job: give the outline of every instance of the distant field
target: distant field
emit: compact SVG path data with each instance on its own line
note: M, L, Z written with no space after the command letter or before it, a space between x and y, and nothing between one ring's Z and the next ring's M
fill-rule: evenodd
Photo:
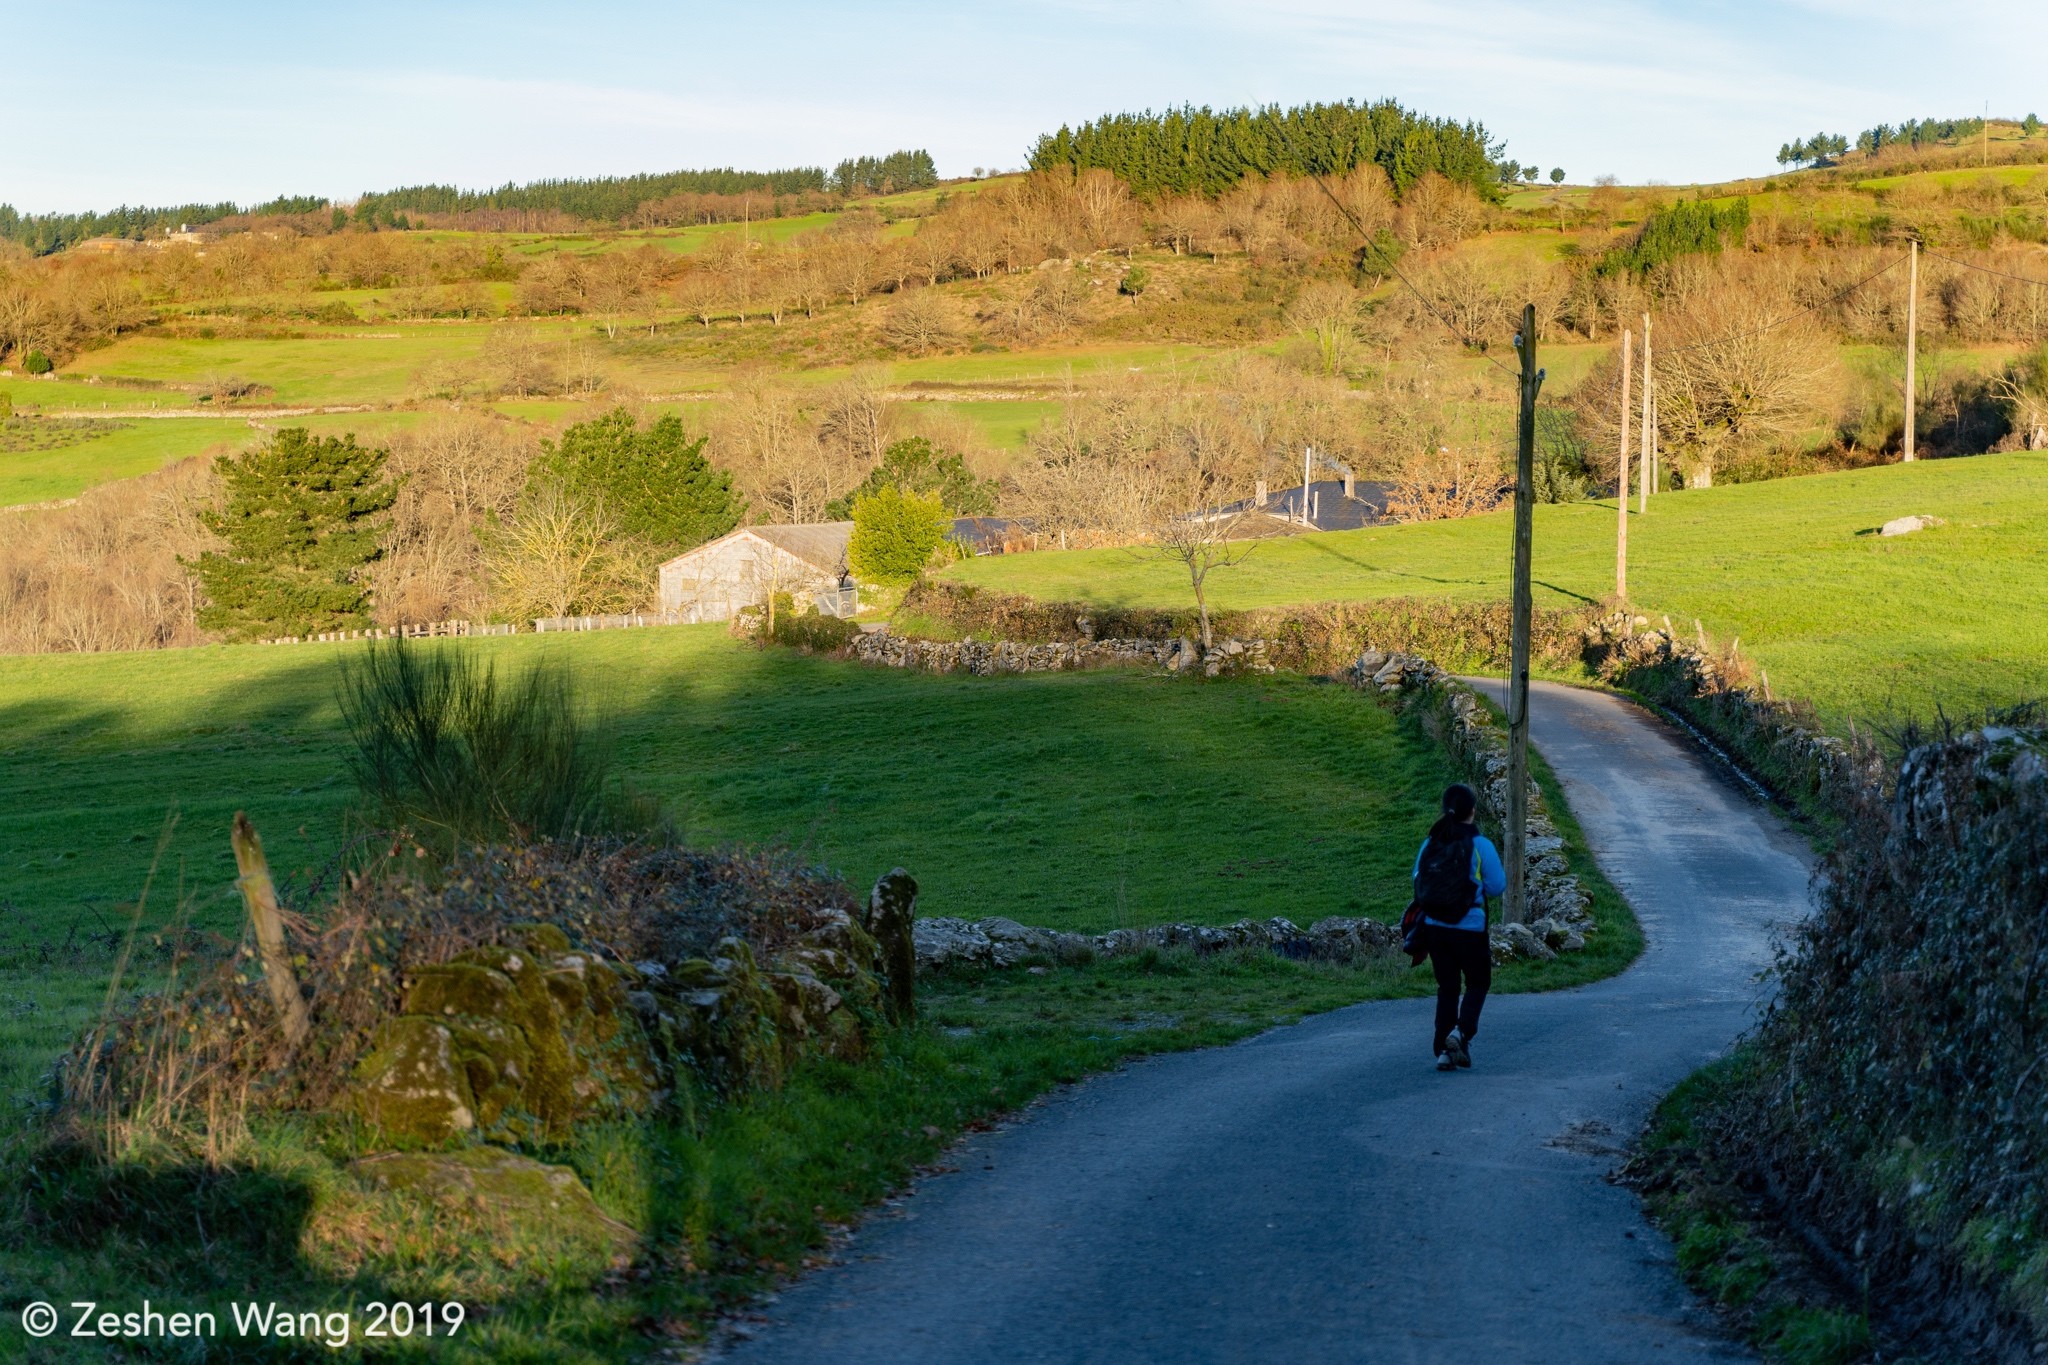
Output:
M74 497L88 488L148 473L185 458L212 450L240 448L264 440L268 430L287 425L303 426L319 434L357 433L367 441L432 416L426 412L398 411L260 419L261 425L244 417L131 419L119 430L55 449L11 453L0 450L0 508Z
M807 847L860 885L900 863L922 882L921 914L1011 916L1027 922L1094 931L1171 919L1219 924L1243 916L1393 915L1405 900L1407 861L1448 773L1440 750L1355 693L1294 678L1208 685L1120 670L999 680L906 674L738 645L716 626L468 642L509 665L555 657L618 715L622 758L633 781L673 802L693 843L782 841ZM1 1052L45 1056L68 1038L104 981L104 960L81 954L86 937L124 923L169 815L178 819L144 925L163 926L182 894L194 898L201 927L229 929L239 921L225 827L237 808L251 813L281 877L321 865L339 844L349 794L333 688L344 646L216 647L142 654L0 656L0 963ZM0 1094L28 1080L0 1061ZM39 967L53 954L80 967L56 974Z
M2048 454L1973 457L1663 495L1630 528L1630 588L1636 608L1688 628L1696 617L1720 641L1733 637L1766 668L1777 692L1812 699L1831 725L2048 695ZM1506 594L1510 527L1505 513L1457 521L1308 536L1262 544L1244 564L1214 574L1211 601L1235 607L1402 596L1496 599ZM981 558L947 570L948 577L1042 598L1140 605L1192 606L1184 574L1162 562L1110 549ZM1615 511L1610 501L1537 508L1534 571L1539 604L1563 607L1612 595ZM1908 513L1943 516L1948 524L1901 539L1863 534Z

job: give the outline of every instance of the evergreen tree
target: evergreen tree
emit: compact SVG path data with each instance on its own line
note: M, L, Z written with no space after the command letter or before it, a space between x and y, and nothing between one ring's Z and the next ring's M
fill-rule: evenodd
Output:
M1502 149L1479 123L1429 118L1389 100L1367 105L1351 102L1215 111L1206 107L1106 116L1075 129L1065 126L1040 138L1028 161L1033 170L1107 168L1142 198L1165 192L1220 194L1248 175L1291 173L1342 174L1367 162L1381 166L1398 194L1432 171L1492 199L1500 194Z
M903 493L934 496L951 516L980 516L995 512L995 481L978 479L965 466L962 455L944 453L925 437L912 437L892 443L885 451L881 462L850 494L827 505L826 516L834 520L849 519L858 500L888 487Z
M706 438L688 439L678 416L664 415L643 429L623 406L598 418L568 427L557 442L545 443L528 476L528 492L550 483L572 496L603 504L623 533L640 538L663 552L679 553L734 529L747 509L744 500L733 492L731 475L711 464L703 454Z
M395 501L396 487L382 476L387 452L360 447L353 435L315 438L302 428L286 428L255 450L219 457L215 466L225 484L225 507L201 514L206 527L227 542L227 550L206 552L193 563L209 601L196 618L202 627L244 639L348 629L366 624L369 601L359 572L377 556L382 514Z

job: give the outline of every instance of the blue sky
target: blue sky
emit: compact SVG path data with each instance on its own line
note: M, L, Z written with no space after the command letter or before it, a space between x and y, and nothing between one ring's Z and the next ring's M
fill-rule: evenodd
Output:
M1772 170L1775 148L1794 134L1857 129L1906 117L2048 111L2037 55L2048 47L2048 6L2017 0L1805 0L1801 3L1465 0L1124 3L1117 0L1038 0L1034 3L627 3L622 0L293 4L0 0L0 54L10 129L0 144L0 200L33 212L312 193L338 197L427 180L477 186L527 179L732 164L763 169L922 145L946 174L1019 165L1036 133L1112 109L1393 96L1427 112L1481 119L1517 159L1564 167L1576 182L1604 173L1678 183Z

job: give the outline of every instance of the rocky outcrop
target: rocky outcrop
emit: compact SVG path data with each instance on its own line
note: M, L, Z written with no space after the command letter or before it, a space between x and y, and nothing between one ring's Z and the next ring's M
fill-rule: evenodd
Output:
M718 941L707 956L674 963L607 961L591 950L573 950L561 929L547 924L522 931L515 942L475 948L417 972L398 1015L379 1025L348 1092L348 1106L388 1138L431 1144L474 1138L506 1142L559 1140L579 1121L643 1114L673 1090L681 1073L718 1094L779 1087L792 1060L806 1051L852 1059L864 1053L867 1028L881 1006L876 942L847 911L825 911L814 927L764 969L747 942L731 935Z
M358 1068L354 1107L371 1125L389 1135L433 1143L471 1134L514 1141L560 1139L577 1120L644 1113L662 1085L639 1021L626 1000L638 977L631 969L571 948L567 937L555 926L534 926L512 943L476 948L416 973L398 1016L382 1023Z
M879 632L859 637L848 646L851 657L867 663L930 672L967 672L980 675L1069 671L1104 666L1155 667L1178 673L1198 673L1210 677L1273 672L1269 641L1224 639L1205 652L1188 636L1159 641L1143 639L1087 639L1041 643L972 640L938 641Z
M636 1231L605 1214L576 1172L567 1166L549 1165L510 1151L486 1146L443 1152L387 1152L361 1158L350 1165L351 1172L373 1189L401 1192L467 1212L483 1211L513 1244L538 1240L583 1242L593 1253L608 1256L630 1251L639 1240Z

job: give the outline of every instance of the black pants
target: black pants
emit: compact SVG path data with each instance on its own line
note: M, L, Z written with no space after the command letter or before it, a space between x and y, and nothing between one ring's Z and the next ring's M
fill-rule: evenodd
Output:
M1464 1038L1468 1040L1475 1036L1483 1003L1490 986L1492 967L1490 940L1486 931L1452 930L1431 925L1428 929L1429 954L1438 987L1432 1054L1444 1051L1447 1035L1455 1024ZM1460 977L1465 991L1460 1002Z

